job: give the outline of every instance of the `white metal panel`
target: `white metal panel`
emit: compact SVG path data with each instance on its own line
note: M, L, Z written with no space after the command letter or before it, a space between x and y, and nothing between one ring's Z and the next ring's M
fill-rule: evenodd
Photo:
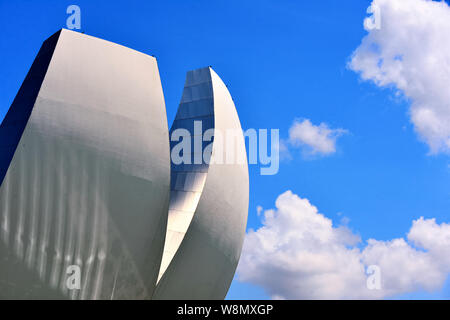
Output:
M176 198L181 191L174 190L178 185L177 175L194 175L195 183L187 179L185 183L200 194L199 200L193 198L189 201L196 206L185 205L192 220L184 232L184 237L180 239L179 225L186 225L186 218L183 217L183 223L178 222L181 216L174 211L170 213L163 262L154 299L221 299L225 298L235 272L240 255L245 234L248 210L249 182L245 146L242 130L235 106L225 84L210 67L188 72L186 79L186 87L191 88L197 86L202 87L196 97L206 111L213 105L213 128L224 132L229 129L239 132L236 149L243 162L231 164L215 164L218 145L214 142L211 164L172 165L172 196ZM178 116L183 117L189 115L184 109L194 94L192 90L185 90L177 117L171 130L181 127L189 130L193 127L193 123L180 122ZM195 115L191 122L206 119ZM210 94L202 91L205 87L211 90ZM208 127L203 120L203 130ZM212 86L204 85L207 80ZM172 233L177 233L176 237L172 238ZM204 96L212 98L203 99Z
M116 44L68 30L62 30L30 116L0 189L0 216L6 218L0 220L0 296L7 298L136 299L150 297L155 287L163 249L169 197L170 164L167 121L163 94L156 60L152 57ZM80 290L68 290L66 284L68 265L80 265L82 278Z

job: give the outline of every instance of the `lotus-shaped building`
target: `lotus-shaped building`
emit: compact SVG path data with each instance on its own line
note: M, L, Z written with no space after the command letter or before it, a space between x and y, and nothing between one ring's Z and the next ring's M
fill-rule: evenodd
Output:
M217 74L209 67L188 72L178 113L169 132L162 88L156 58L125 47L93 37L63 29L45 41L0 127L0 298L39 299L224 299L232 281L242 248L247 218L249 183L244 138L234 103L226 87ZM243 161L221 162L230 152L212 132L224 132L228 130L238 132L234 150ZM180 132L189 134L193 148L191 153L181 150L181 157L192 161L175 161L171 158L180 147L174 137ZM80 279L75 289L68 285L74 266L78 268Z

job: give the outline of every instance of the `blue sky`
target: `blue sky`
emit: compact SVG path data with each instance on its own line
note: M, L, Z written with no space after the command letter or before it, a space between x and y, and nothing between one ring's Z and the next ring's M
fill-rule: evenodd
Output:
M329 218L338 223L343 215L349 219L348 227L365 241L370 238L385 240L404 237L411 227L412 221L422 216L436 219L437 223L450 222L450 159L445 153L430 155L428 146L418 138L408 114L410 101L397 97L392 89L382 89L372 83L361 81L358 75L347 67L351 55L366 34L362 24L371 1L292 1L284 0L232 1L81 1L0 1L0 53L0 121L4 117L43 41L60 28L65 27L67 6L74 3L81 7L82 30L87 34L115 42L157 57L164 91L170 127L181 96L186 71L211 65L228 86L236 104L243 128L279 128L281 137L287 140L289 130L295 119L308 118L313 124L325 123L332 128L344 128L349 132L338 139L336 152L329 156L307 159L297 150L292 150L292 159L281 162L279 174L272 176L260 176L258 166L250 166L250 199L248 228L259 229L262 219L256 214L256 207L273 208L278 196L288 190L308 200ZM227 297L233 299L270 298L264 288L235 280ZM443 288L431 293L420 292L403 294L400 298L450 298L450 284L448 280Z

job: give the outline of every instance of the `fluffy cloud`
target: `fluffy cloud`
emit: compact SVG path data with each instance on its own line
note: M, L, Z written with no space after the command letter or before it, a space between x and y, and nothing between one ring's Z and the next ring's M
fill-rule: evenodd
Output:
M387 241L368 240L366 245L362 247L360 238L344 226L335 227L330 219L319 213L317 208L306 199L301 198L288 190L276 199L276 209L266 210L264 214L263 226L255 231L251 231L247 234L238 270L239 280L263 287L273 298L280 299L376 299L419 290L435 290L442 286L450 271L450 224L437 224L434 219L419 219L414 221L406 239L401 238ZM369 290L367 284L367 268L372 265L378 266L381 273L381 288L377 290Z
M450 153L450 91L448 87L450 80L450 37L448 36L450 28L450 7L444 2L440 2L424 0L373 0L371 7L373 12L379 12L379 28L374 28L374 19L377 14L365 20L364 26L368 33L363 39L360 45L353 54L349 66L353 70L359 73L363 80L369 80L381 87L392 87L405 96L411 101L410 116L416 131L421 139L427 143L432 153Z
M327 124L323 123L319 125L313 125L309 119L304 119L302 120L295 120L289 131L289 137L288 142L291 146L304 148L303 149L306 154L316 155L314 154L327 155L336 152L336 139L347 131L343 129L330 129Z

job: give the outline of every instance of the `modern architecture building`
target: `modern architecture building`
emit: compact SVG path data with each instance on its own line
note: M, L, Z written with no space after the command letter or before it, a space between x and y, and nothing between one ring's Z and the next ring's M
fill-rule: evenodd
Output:
M72 31L62 29L45 41L0 127L0 298L39 299L224 299L238 263L245 233L248 205L248 170L246 160L233 163L215 163L222 144L214 136L194 151L209 155L198 163L174 163L171 159L171 149L176 148L176 141L170 141L164 98L156 58L110 42ZM194 123L202 123L202 133L208 130L241 130L236 141L236 152L245 158L245 146L239 119L229 92L216 73L209 67L189 72L179 109L170 134L179 128L194 134ZM80 282L76 288L69 286L75 265L80 270Z

